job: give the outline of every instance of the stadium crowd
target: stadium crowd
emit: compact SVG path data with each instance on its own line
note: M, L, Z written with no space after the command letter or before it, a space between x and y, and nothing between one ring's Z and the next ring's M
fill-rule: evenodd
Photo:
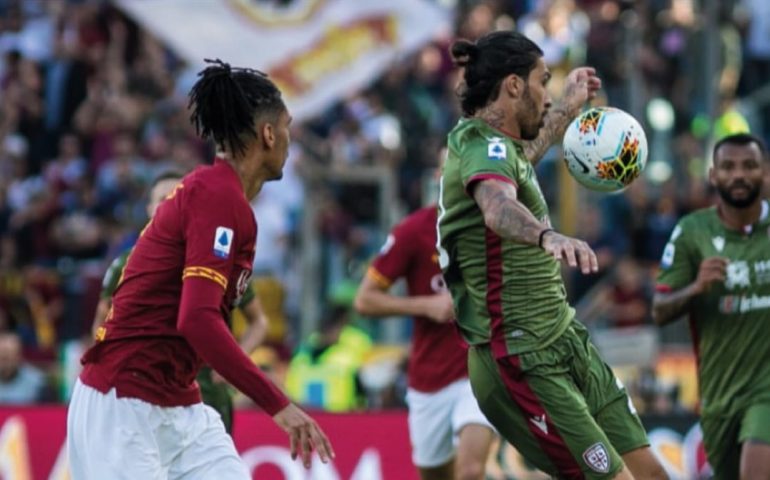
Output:
M78 358L88 339L103 276L112 258L132 244L145 222L146 189L155 175L170 168L187 171L212 159L212 148L198 140L188 118L186 96L195 74L175 55L107 0L46 1L0 0L0 345L0 402L66 401ZM709 204L712 193L705 179L709 147L716 136L749 128L770 141L770 34L770 4L762 0L721 1L710 19L699 0L457 0L455 36L473 39L494 29L518 29L541 45L554 76L551 86L557 93L567 72L576 65L594 65L604 82L602 103L626 109L645 122L652 151L646 175L621 194L608 196L577 189L565 191L559 149L552 149L538 168L550 204L565 207L553 213L562 229L588 241L600 257L600 274L570 279L569 289L583 320L596 328L649 326L654 270L676 220L686 213ZM458 81L446 49L453 38L441 38L394 65L368 89L349 96L316 118L296 126L286 177L277 185L268 185L252 205L260 225L254 282L269 319L268 346L256 359L282 376L295 349L313 340L298 338L300 255L306 177L318 167L344 171L372 165L388 167L398 181L398 211L408 212L430 202L423 184L436 166L447 133L460 115L454 92ZM361 188L328 184L313 200L320 210L316 233L322 244L324 292L318 294L334 315L343 316L337 307L351 305L350 284L355 286L386 233L374 226L378 205L360 196ZM676 409L677 385L662 386L647 369L640 377L637 391L649 409ZM710 65L702 47L709 40L717 46L715 94L705 79ZM674 117L668 126L659 122L650 100L659 98ZM401 404L391 390L382 397L367 399L370 406ZM664 343L687 344L686 335L662 332ZM355 409L368 402L352 402Z

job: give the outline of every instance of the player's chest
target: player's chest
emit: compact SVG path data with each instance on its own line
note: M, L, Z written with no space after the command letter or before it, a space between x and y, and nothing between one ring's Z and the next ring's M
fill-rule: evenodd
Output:
M745 236L728 233L716 232L709 235L705 233L700 240L699 257L703 259L715 256L723 257L729 260L726 272L726 280L725 284L728 289L737 286L744 287L770 285L770 236L764 232L758 232L749 236Z

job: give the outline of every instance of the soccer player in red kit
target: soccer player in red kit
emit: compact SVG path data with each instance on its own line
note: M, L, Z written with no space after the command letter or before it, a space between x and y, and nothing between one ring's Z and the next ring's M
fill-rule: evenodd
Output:
M357 294L355 304L357 310L364 315L409 315L415 318L412 344L408 368L408 386L409 426L413 460L423 480L442 479L483 479L486 461L494 435L493 429L480 410L470 388L466 363L467 347L459 335L453 322L454 314L452 300L444 283L436 252L436 233L437 207L433 205L415 211L394 228L364 278ZM387 294L389 287L401 276L406 279L409 296L404 297Z
M246 479L252 478L215 411L202 403L195 377L203 361L264 409L289 434L292 456L300 455L307 468L314 449L325 463L334 453L326 436L309 416L288 400L245 355L229 332L226 322L230 309L248 285L255 250L256 224L249 203L266 181L280 179L288 150L290 117L277 88L263 73L248 69L236 69L218 60L202 71L190 94L191 118L201 136L214 140L219 151L213 165L196 169L164 200L136 243L114 295L112 308L93 346L83 357L84 368L76 385L69 408L67 426L68 451L73 479L166 479L189 478Z

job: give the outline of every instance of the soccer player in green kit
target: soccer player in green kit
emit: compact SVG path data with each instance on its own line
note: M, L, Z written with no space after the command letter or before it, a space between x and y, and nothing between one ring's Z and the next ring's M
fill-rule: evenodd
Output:
M454 299L458 325L469 346L468 366L473 392L483 412L503 437L517 448L526 459L545 472L559 478L626 479L668 478L650 450L646 434L623 387L589 341L586 328L574 318L574 311L567 302L559 265L561 260L587 274L598 270L596 256L585 242L555 232L550 225L548 210L526 150L532 143L543 142L543 132L561 137L567 124L601 85L589 68L568 82L564 98L571 98L569 88L583 90L580 104L562 103L552 108L546 85L550 77L539 47L518 32L491 32L474 43L460 40L451 47L457 65L465 68L460 96L464 116L448 137L449 154L443 170L440 188L437 249L444 276ZM564 125L555 133L553 123Z
M653 318L661 326L688 313L698 364L702 430L707 455L716 479L770 479L770 299L770 208L767 200L760 196L767 168L767 150L760 139L748 134L738 134L723 138L714 147L709 179L720 195L716 206L691 213L680 220L664 250L653 307Z

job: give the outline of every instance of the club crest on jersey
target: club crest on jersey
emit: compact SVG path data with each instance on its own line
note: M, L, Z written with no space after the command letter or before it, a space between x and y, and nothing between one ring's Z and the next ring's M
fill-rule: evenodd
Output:
M234 234L232 229L226 227L220 226L216 229L213 248L214 255L220 258L227 258L230 253L233 241Z
M598 442L587 449L582 456L587 465L593 470L599 473L608 473L610 469L610 461L608 453L602 442Z
M494 137L489 139L488 150L488 158L491 160L504 160L507 156L506 146L499 137Z

